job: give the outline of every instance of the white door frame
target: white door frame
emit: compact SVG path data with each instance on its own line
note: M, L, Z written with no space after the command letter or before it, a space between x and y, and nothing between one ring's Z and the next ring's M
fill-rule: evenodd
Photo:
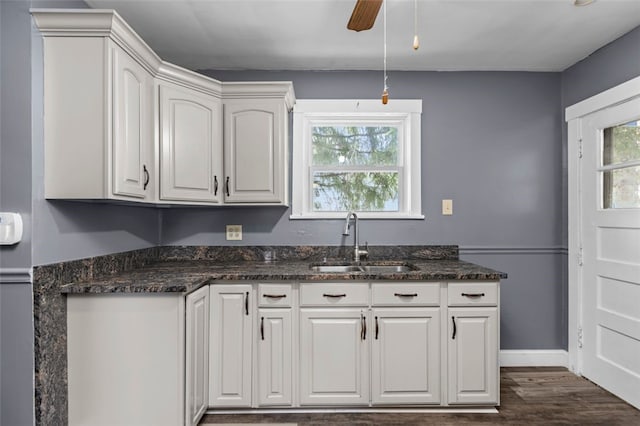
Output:
M640 76L584 100L566 108L565 113L565 118L568 128L568 248L569 254L568 263L568 345L569 369L577 374L582 374L581 332L582 318L582 257L581 253L582 241L580 218L580 196L579 189L580 173L581 139L582 118L590 114L615 105L640 97Z

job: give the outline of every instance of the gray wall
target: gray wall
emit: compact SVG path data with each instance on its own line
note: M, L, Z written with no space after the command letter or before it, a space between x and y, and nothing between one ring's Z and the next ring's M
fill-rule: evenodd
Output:
M636 77L640 76L640 26L567 69L562 74L562 98L563 108L567 107L596 94Z
M390 72L389 77L392 98L418 98L423 100L422 133L422 201L425 220L361 220L361 238L373 244L460 244L463 258L505 271L510 275L503 285L502 300L503 327L501 347L505 349L554 349L566 347L566 326L564 322L562 261L565 243L561 237L562 192L558 182L562 182L560 88L560 73L477 72ZM240 244L342 244L341 220L290 220L288 208L220 208L214 209L169 209L163 213L162 243L168 245L225 245L224 224L243 224L244 238ZM209 75L222 80L293 80L297 98L377 98L381 91L381 72L224 72L208 71ZM442 198L453 198L454 216L442 216L440 211Z
M32 263L31 250L31 125L30 116L31 104L30 41L31 31L29 10L29 2L1 1L0 7L0 211L11 211L21 213L25 228L23 241L14 246L0 246L0 425L21 425L32 424L33 414L33 337L31 291L29 272Z

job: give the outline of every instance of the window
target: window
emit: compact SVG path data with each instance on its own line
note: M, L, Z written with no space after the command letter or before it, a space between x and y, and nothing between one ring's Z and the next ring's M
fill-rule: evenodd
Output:
M603 207L607 209L630 208L640 208L640 121L632 121L620 125L604 129L603 134L602 157L602 167L598 170L602 173L603 193Z
M425 217L421 214L420 123L422 100L392 100L385 106L378 100L297 100L294 110L293 175L293 211L291 217L295 219L344 217L347 212L354 211L364 218L400 218L415 219Z

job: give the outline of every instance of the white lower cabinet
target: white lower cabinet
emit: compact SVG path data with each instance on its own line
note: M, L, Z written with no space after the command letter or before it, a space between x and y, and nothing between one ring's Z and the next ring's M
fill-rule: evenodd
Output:
M209 405L213 407L250 407L252 400L252 332L253 310L251 301L253 293L252 285L240 284L232 285L211 285L210 355L209 386Z
M369 405L369 333L367 325L367 308L301 308L300 313L300 405Z
M209 404L207 398L208 338L209 288L205 286L186 297L178 293L119 293L67 295L68 418L68 425L122 425L155 426L196 425Z
M440 308L373 308L372 313L373 320L371 370L372 404L377 405L410 404L440 404L440 377L441 373L440 360Z
M185 425L197 425L200 419L207 409L209 402L208 374L209 366L209 314L210 310L209 301L210 289L206 286L186 296L186 334L185 369L186 373L185 380Z
M474 307L470 308L449 308L448 313L449 318L448 371L448 404L480 404L491 405L498 404L499 389L498 384L499 376L498 353L498 307Z
M474 404L499 405L499 362L498 358L499 342L499 286L497 282L449 282L447 294L448 302L447 323L448 337L448 403L454 405Z
M292 404L292 321L290 308L260 308L259 312L258 369L258 405L263 406L279 406Z
M210 407L342 407L445 406L491 406L499 404L499 282L446 282L327 282L228 284L211 285Z

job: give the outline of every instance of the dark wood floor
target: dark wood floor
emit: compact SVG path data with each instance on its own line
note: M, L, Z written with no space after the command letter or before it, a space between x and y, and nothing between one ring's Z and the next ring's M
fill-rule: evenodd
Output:
M429 425L447 426L452 425L579 425L640 426L640 411L589 381L576 376L563 368L501 368L501 403L498 414L439 414L435 413L405 414L392 413L358 414L330 413L326 414L220 415L206 415L199 425L227 423L296 423L300 426L356 425L361 426L377 425L388 426Z

